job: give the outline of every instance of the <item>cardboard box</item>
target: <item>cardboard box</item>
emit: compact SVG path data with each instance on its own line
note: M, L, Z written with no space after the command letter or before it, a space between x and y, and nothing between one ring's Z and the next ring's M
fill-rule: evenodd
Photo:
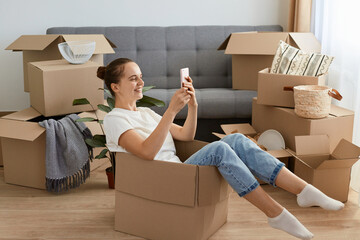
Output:
M4 174L5 182L12 184L30 187L41 189L45 189L45 179L46 169L45 165L46 137L46 130L39 125L38 122L43 120L41 114L32 107L10 114L0 118L0 139L3 150ZM93 134L98 134L101 132L97 132L98 128L84 123L89 127ZM92 172L99 163L94 160L95 164L90 163L90 168ZM98 154L101 149L95 150L94 154Z
M359 147L344 139L341 139L334 150L335 151L330 152L329 145L329 139L327 135L313 135L309 136L295 136L296 146L296 153L297 157L295 160L295 174L309 183L313 185L330 197L346 203L348 197L351 168L354 163L359 159L360 151Z
M5 182L7 183L25 186L42 189L45 189L45 158L46 140L45 129L36 122L27 121L38 117L42 115L33 108L29 108L12 114L10 114L0 118L0 131L1 143L3 150L4 174Z
M99 79L96 74L99 64L89 61L87 63L79 65L70 64L65 60L54 60L50 61L32 62L28 65L28 75L30 87L30 105L44 116L53 116L92 110L91 105L83 105L73 106L72 103L74 99L81 98L87 98L96 110L98 104L102 104L104 100L104 92L99 90L99 88L103 88L104 80Z
M285 91L283 90L285 86L291 87L301 85L325 85L327 74L316 77L309 76L305 76L282 74L275 74L269 73L270 69L268 68L261 70L258 74L258 86L257 103L267 105L287 107L295 107L294 98L294 93L291 91Z
M227 135L235 133L241 133L248 136L253 137L259 133L250 125L250 124L246 123L242 124L222 124L221 127L225 133L225 134L216 133L212 133L221 139ZM286 168L292 168L292 166L289 166L289 159L292 155L288 153L289 152L283 149L279 149L281 150L269 150L265 152L267 152L274 157L278 159L282 162L285 163ZM257 178L260 184L265 184L265 182Z
M308 119L299 117L295 114L294 109L289 108L275 107L263 105L257 103L257 98L253 98L252 111L252 125L256 131L261 132L270 129L274 129L280 132L284 138L287 147L293 150L296 150L295 140L295 136L310 135L328 135L330 140L330 151L334 150L340 140L343 138L351 142L352 140L353 132L354 112L331 104L330 116L320 119Z
M1 139L0 140L0 166L3 166L3 161L2 152Z
M28 79L27 64L30 62L52 60L63 59L58 49L58 44L62 42L85 40L96 41L96 48L94 54L90 60L96 62L100 65L103 65L103 54L112 54L116 52L112 49L116 47L110 40L106 38L101 34L86 34L61 35L51 34L49 35L22 35L7 47L6 50L21 51L23 52L23 60L24 82L24 92L29 92L30 91Z
M282 40L293 46L298 48L306 52L321 52L321 46L319 42L312 33L262 32L241 32L239 33L232 33L227 38L218 48L218 50L225 50L225 54L232 54L232 73L233 89L238 89L257 90L257 79L259 71L271 65L280 40Z
M116 180L115 187L116 191L115 204L115 230L149 239L166 240L202 240L207 239L221 227L227 221L228 197L231 189L215 166L202 166L161 161L150 161L141 159L129 153L116 153ZM177 154L182 161L186 160L191 154L207 144L199 141L183 142L175 141Z

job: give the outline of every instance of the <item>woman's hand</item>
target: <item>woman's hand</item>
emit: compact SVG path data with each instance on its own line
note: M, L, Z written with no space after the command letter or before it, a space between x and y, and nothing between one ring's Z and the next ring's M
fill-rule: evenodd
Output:
M169 110L176 114L190 101L191 97L191 95L187 93L187 89L184 87L182 87L175 92L170 102L168 109Z
M191 97L188 103L189 107L196 107L198 105L197 102L195 92L195 90L192 83L194 81L191 79L192 78L188 76L184 78L188 81L187 82L183 82L183 87L186 88L186 91Z

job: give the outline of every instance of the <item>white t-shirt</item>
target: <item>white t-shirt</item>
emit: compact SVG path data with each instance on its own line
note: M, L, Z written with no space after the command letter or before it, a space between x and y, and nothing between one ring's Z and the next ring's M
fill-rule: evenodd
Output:
M107 146L111 152L127 152L124 148L118 145L119 136L128 130L133 129L141 136L145 139L150 136L150 135L154 130L156 128L162 117L149 108L145 107L138 107L137 111L133 111L120 108L115 108L105 116L103 124L106 137ZM156 155L154 159L159 160L181 163L180 159L176 155L176 151L174 142L171 134L168 132L167 136L160 150Z

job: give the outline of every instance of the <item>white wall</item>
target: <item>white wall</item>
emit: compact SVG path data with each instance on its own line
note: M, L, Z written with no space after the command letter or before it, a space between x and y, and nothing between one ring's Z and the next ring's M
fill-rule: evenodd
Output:
M185 0L181 1L159 0L102 0L63 0L59 1L45 0L0 0L0 112L20 110L29 107L29 94L23 91L23 75L22 52L13 52L4 50L7 46L21 35L30 34L45 34L47 28L59 26L162 26L189 25L265 25L280 24L286 31L288 12L288 0Z

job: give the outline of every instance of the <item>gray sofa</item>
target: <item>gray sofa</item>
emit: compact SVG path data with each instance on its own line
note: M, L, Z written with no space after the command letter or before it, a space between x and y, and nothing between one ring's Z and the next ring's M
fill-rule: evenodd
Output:
M223 42L230 33L234 32L257 31L282 31L282 27L277 25L267 26L184 26L162 27L56 27L47 29L47 34L103 34L117 46L114 54L104 55L104 63L107 64L118 57L127 57L138 63L143 73L145 85L156 85L155 89L150 90L146 95L160 99L168 105L174 92L179 88L179 68L189 67L191 76L193 80L199 105L197 139L212 141L218 139L211 134L212 131L220 131L220 124L225 123L249 122L251 117L251 100L256 95L256 91L240 90L232 90L232 79L231 56L217 50L218 46ZM186 108L177 115L176 123L182 124L186 116ZM167 107L153 109L160 114L163 114Z

